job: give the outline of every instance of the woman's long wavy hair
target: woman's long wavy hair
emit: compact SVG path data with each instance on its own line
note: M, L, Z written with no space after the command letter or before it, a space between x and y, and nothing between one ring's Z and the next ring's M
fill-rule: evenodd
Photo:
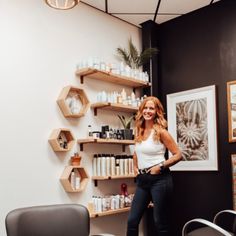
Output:
M145 121L143 117L143 111L147 102L150 101L151 101L154 103L156 111L156 115L154 119L154 123L153 128L155 132L154 133L154 141L159 141L160 139L160 134L162 129L166 129L167 125L167 122L165 118L164 117L164 110L162 105L158 98L157 98L153 96L148 96L150 97L145 98L139 107L137 114L135 118L135 142L140 142L143 140L143 136L145 128Z

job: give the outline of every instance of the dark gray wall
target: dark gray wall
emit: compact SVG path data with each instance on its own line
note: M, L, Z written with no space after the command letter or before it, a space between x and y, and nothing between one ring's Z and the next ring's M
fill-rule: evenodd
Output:
M217 91L217 128L219 171L172 172L175 186L172 216L172 227L174 236L181 235L181 230L185 222L193 218L199 217L212 220L215 213L223 209L232 209L233 205L232 200L231 159L231 154L236 152L236 143L228 143L227 105L226 81L236 80L236 0L221 0L221 1L158 26L152 22L147 22L142 24L143 30L143 37L144 47L150 46L158 46L160 50L158 57L152 64L156 64L156 70L154 74L153 81L154 95L158 96L166 108L166 96L167 94L210 85L216 85Z

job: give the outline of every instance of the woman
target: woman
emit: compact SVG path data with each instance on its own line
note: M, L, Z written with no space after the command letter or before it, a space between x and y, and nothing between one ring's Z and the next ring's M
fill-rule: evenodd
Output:
M177 163L182 159L180 150L171 136L166 129L167 123L164 117L164 112L163 107L159 100L155 97L150 96L145 99L140 106L137 114L135 124L136 128L135 139L134 165L135 173L137 176L137 189L132 204L128 220L127 236L138 236L138 227L143 214L151 201L153 202L154 206L153 212L155 225L159 236L170 235L168 224L168 208L170 205L170 197L172 190L172 179L170 173L169 167ZM173 154L167 161L164 156L166 148Z

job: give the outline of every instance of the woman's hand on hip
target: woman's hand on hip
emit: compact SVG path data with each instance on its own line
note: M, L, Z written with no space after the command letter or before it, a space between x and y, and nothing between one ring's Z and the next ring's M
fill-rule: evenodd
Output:
M158 165L154 165L156 166L151 167L148 172L148 173L153 174L160 174L161 172L160 166Z

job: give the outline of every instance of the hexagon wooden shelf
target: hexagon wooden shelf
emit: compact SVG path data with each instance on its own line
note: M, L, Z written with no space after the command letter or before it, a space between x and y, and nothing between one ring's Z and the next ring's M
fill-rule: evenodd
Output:
M87 172L83 167L79 166L66 166L61 176L60 181L62 185L66 192L77 193L75 192L80 192L84 190L88 182L89 176ZM75 177L78 177L78 175L80 179L79 184L77 189L76 186L78 184L72 183L72 172L76 173L75 174Z
M66 86L68 87L64 87L60 94L58 100L57 98L57 102L62 112L65 117L74 118L78 118L85 115L90 105L88 98L84 90L76 87L70 86Z
M69 129L61 128L59 129L57 129L53 130L49 138L49 142L53 150L56 151L63 152L71 150L73 146L75 143L75 139L73 135Z

